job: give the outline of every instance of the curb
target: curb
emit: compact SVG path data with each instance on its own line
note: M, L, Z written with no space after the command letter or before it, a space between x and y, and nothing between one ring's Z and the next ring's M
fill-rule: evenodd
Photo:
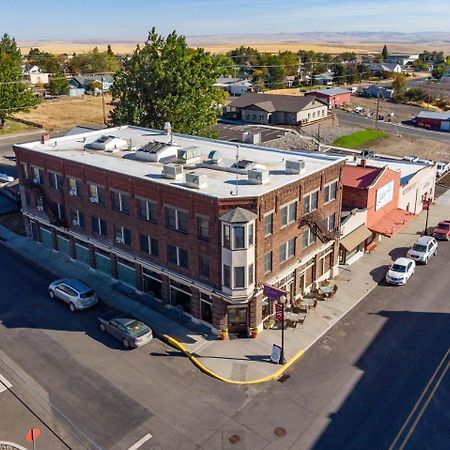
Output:
M293 357L271 375L262 378L246 381L241 381L229 379L217 374L206 367L199 359L186 349L186 347L175 339L164 334L162 337L168 344L184 353L191 361L198 368L204 373L215 379L229 384L244 385L260 384L266 382L276 380L285 372L306 352L302 349L296 353Z

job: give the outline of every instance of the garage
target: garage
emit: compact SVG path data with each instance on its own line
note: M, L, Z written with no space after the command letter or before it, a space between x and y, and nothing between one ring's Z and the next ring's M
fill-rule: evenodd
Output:
M40 229L40 239L42 244L46 247L50 249L53 249L53 243L52 232L48 229L41 226Z
M111 277L112 275L112 262L108 252L98 249L96 249L95 254L95 258L96 266L97 270Z
M57 245L58 251L68 256L71 256L71 251L69 237L66 235L62 233L57 233Z
M84 244L79 242L75 242L75 253L76 259L80 262L89 266L90 266L90 250L88 246Z
M136 286L136 273L134 263L131 262L122 258L118 258L117 265L117 269L118 277L119 281L135 288Z

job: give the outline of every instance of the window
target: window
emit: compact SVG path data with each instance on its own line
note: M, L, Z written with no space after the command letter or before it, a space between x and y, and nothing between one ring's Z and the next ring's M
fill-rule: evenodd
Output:
M157 206L155 202L143 199L138 198L137 200L138 212L138 217L144 220L153 222L157 222Z
M305 214L309 213L314 210L317 209L318 205L318 191L315 191L305 196L304 197L304 212Z
M115 241L116 243L131 246L131 232L128 228L121 226L115 226L114 230L115 232Z
M44 184L44 173L43 169L33 166L31 166L32 174L32 180L34 184Z
M334 182L325 186L324 191L324 202L327 203L335 199L336 199L337 187L337 181Z
M245 240L244 242L245 231L244 226L238 226L234 227L234 248L236 249L240 249L245 247Z
M124 212L122 213L128 214L129 212L129 200L130 196L127 194L121 192L115 191L111 191L112 208L117 211Z
M58 219L63 220L65 220L65 208L63 204L55 202L53 202L52 205L52 209Z
M63 182L62 176L61 175L54 172L48 172L49 182L49 184L52 189L56 191L61 191Z
M334 229L335 227L335 219L336 217L334 213L326 217L325 221L326 227L327 230L330 231Z
M308 227L303 234L303 248L306 248L316 242L316 236L312 233L310 229Z
M85 227L85 217L84 213L80 211L75 209L71 209L71 215L70 213L71 219L71 225L83 228Z
M149 236L140 234L140 250L143 252L153 256L158 257L159 255L159 245L158 240L155 239Z
M89 199L90 203L104 205L104 189L101 187L97 185L91 184L89 184Z
M69 188L69 195L73 197L81 197L82 195L82 190L81 181L74 178L68 178Z
M252 223L248 225L248 247L252 246L254 243L254 224Z
M197 218L198 230L198 237L203 240L208 240L209 236L209 218L207 217L199 217Z
M187 251L179 247L168 244L167 248L168 256L168 261L173 264L187 269L188 267L188 256Z
M245 286L245 278L244 280L245 274L245 267L240 266L234 268L234 288L244 288Z
M225 287L231 288L231 270L230 266L224 264L223 267L223 283Z
M270 251L264 254L264 273L266 274L272 272L272 251Z
M199 261L199 269L200 275L207 277L209 277L209 259L207 256L201 255L200 254Z
M248 285L250 285L254 283L254 265L253 263L248 266Z
M280 264L284 262L295 255L295 238L292 239L286 242L279 247L279 258Z
M187 227L188 217L187 213L181 210L169 207L165 207L166 217L166 226L170 229L182 232L187 234Z
M92 230L93 232L103 236L107 236L107 226L106 221L97 217L92 216L91 219L92 226Z
M26 163L21 162L20 165L20 171L21 175L24 180L28 180L29 176L28 171L28 167Z
M267 236L273 233L273 213L269 213L264 216L264 235Z
M292 223L296 221L297 203L295 202L291 203L291 204L281 207L280 211L281 217L281 227L283 227Z
M201 319L206 322L212 324L213 319L212 312L212 303L211 298L208 294L200 293L201 311Z
M231 229L229 225L224 225L223 230L223 246L227 248L230 248L231 244Z

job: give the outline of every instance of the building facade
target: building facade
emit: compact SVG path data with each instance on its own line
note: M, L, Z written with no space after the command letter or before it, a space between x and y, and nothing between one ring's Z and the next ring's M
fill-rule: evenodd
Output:
M351 92L348 90L336 87L334 88L330 88L319 90L310 91L305 93L305 96L314 96L319 99L325 102L330 110L331 109L340 106L346 105L351 103Z
M231 332L245 333L252 327L262 327L263 319L272 313L273 305L262 295L265 283L285 289L292 300L312 288L313 282L336 275L338 260L338 234L342 192L340 179L345 161L339 157L303 152L288 152L247 145L236 146L231 143L171 134L135 127L122 127L14 146L20 177L24 219L28 236L126 285L143 295L150 295L215 330L226 328Z

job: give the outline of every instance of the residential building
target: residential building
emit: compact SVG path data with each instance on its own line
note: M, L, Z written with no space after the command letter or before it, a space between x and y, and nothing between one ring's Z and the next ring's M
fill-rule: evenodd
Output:
M373 75L378 76L384 76L390 73L398 74L402 72L402 67L397 63L369 63L368 65L367 63L367 68Z
M342 192L340 180L345 160L341 157L313 152L285 151L195 137L135 127L125 126L62 137L14 146L20 178L23 213L28 236L146 295L150 295L215 330L226 328L231 332L246 333L252 327L262 327L263 319L273 312L273 304L263 296L263 285L268 284L285 290L291 301L310 290L314 283L336 275L338 263L338 234Z
M216 80L214 84L215 87L220 87L231 95L238 96L242 95L246 92L253 90L253 84L248 80L243 78L221 77Z
M330 70L329 72L325 72L320 74L314 75L315 84L331 86L334 82L334 75Z
M450 131L450 112L440 112L424 111L420 111L415 118L415 122L417 126L425 128L433 129L443 131Z
M400 66L404 66L412 64L415 61L419 59L419 54L390 54L388 57L387 63L394 64L399 64Z
M232 101L227 107L227 113L236 119L251 123L266 124L277 124L300 125L316 121L327 117L328 109L326 105L323 101L309 97L290 95L262 94L254 93L247 93Z
M371 85L366 87L363 87L362 91L362 95L364 96L371 97L378 97L378 96L382 99L389 99L393 98L394 92L394 90L383 86L379 86L374 84Z
M69 81L70 91L71 96L83 95L88 92L98 95L102 91L109 91L113 84L114 78L110 75L107 74L103 75L81 75L72 77Z
M314 96L318 98L326 103L329 109L330 109L352 103L351 102L351 93L349 90L337 87L333 88L329 88L320 90L315 90L305 93L305 96Z

